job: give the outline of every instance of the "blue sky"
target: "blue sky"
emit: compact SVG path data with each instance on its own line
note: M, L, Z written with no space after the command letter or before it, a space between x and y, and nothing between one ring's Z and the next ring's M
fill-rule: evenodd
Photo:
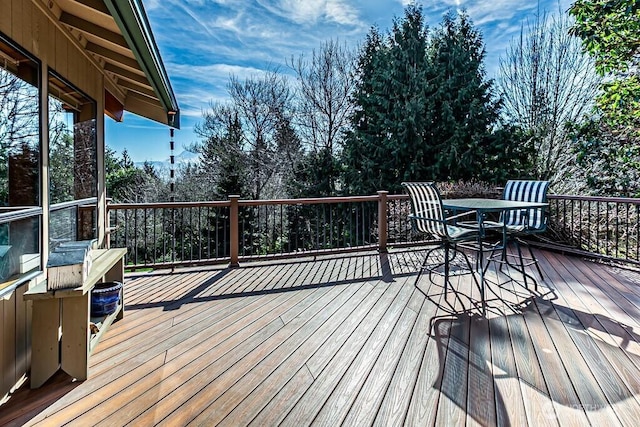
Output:
M267 68L278 67L286 72L288 60L301 54L307 55L326 40L335 39L357 47L364 39L372 25L385 31L391 27L394 17L401 17L408 0L143 0L154 35L181 109L181 130L175 131L176 155L198 139L192 130L210 103L227 99L226 87L230 74L242 78L258 75ZM477 28L482 32L487 53L486 66L488 77L496 77L499 57L503 55L512 38L519 34L522 23L533 18L538 9L554 12L558 10L558 0L540 0L540 7L536 1L516 0L425 0L417 2L422 6L429 27L436 27L448 10L466 9ZM154 160L163 161L169 158L169 131L167 127L126 112L123 124L106 118L106 144L118 152L126 148L134 161ZM559 8L564 11L572 4L569 0L560 0Z

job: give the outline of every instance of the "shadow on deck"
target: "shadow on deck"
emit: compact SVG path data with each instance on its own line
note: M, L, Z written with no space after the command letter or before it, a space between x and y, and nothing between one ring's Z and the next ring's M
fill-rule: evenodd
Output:
M521 286L517 273L509 272L514 280L490 269L489 279L504 283L490 285L486 316L480 316L478 291L467 275L456 278L447 294L440 282L416 274L425 252L418 250L363 254L276 263L248 263L239 268L188 269L129 276L125 288L126 314L123 320L113 325L92 355L89 380L79 383L60 372L37 391L23 386L0 409L0 424L59 425L66 423L105 425L311 425L434 425L562 425L567 424L636 425L640 406L640 293L639 274L549 252L537 252L545 274L537 293Z

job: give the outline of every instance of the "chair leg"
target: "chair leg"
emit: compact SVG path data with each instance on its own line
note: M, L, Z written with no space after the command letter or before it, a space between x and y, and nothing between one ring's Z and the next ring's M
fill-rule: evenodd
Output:
M524 242L522 242L526 245L533 263L534 263L541 279L542 280L544 280L544 277L538 261L535 255L532 250L531 246L528 243ZM537 292L538 290L538 284L536 280L534 278L534 288Z
M463 256L467 264L467 267L470 269L471 275L474 281L480 292L481 298L482 312L482 316L486 316L486 310L485 293L483 273L482 270L475 270L480 272L481 278L479 282L469 260L467 256L463 252ZM478 265L478 259L476 259L476 268Z
M444 247L445 251L445 262L444 266L445 270L445 295L446 297L448 291L449 277L449 271L450 267L449 262L449 248L450 244L447 242Z
M502 272L503 271L503 267L506 262L507 256L507 252L508 240L505 240L503 244L502 253L501 253L500 272Z
M426 254L419 270L419 272L414 283L414 287L415 287L422 292L418 285L421 277L424 271L427 267L429 257L433 251L438 249L438 247L434 247L436 248L429 249ZM431 271L429 274L429 279L432 280L431 277Z
M500 264L498 271L503 272L503 267L507 262L507 248L509 243L509 239L507 233L503 228L502 235L502 240L501 247L491 249L491 253L487 258L487 263L482 271L487 272L490 261L494 259L494 257L496 250L500 250L501 254L500 260L499 264Z
M525 269L524 261L522 253L521 246L518 240L514 238L514 240L518 253L519 260L521 272L523 276L525 288L527 288L528 290L527 275Z
M426 256L425 254L424 260L422 263L422 268L423 270L428 268L429 272L429 279L433 284L437 283L433 281L433 274L434 268L436 268L440 266L445 264L444 261L440 263L435 267L431 268L426 266L429 264L429 258L433 252L441 249L445 249L444 244L437 246L428 250Z
M544 277L538 261L535 255L532 250L530 245L527 244L528 249L531 257L535 264L538 272L541 278L541 280L544 280Z
M502 248L495 248L491 249L491 253L489 255L486 259L486 263L483 270L485 274L488 269L490 263L494 258L495 252L498 250L502 251L501 252L501 256L499 264L500 264L499 271L502 272L503 266L506 260L506 245L507 244L503 243Z

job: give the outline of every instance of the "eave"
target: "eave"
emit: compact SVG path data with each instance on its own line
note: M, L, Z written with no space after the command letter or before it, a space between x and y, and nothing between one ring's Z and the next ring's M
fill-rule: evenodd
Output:
M51 11L59 21L81 44L86 52L102 70L106 80L105 86L113 100L121 103L123 109L175 128L180 128L179 108L141 0L57 0L49 3ZM106 112L113 118L118 119L118 114Z

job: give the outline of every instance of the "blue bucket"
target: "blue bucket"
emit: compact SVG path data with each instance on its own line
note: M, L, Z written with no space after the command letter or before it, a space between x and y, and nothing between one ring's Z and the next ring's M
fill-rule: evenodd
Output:
M123 285L119 282L105 282L96 284L92 291L91 300L91 316L94 317L105 316L111 314L116 311L117 307L120 302L120 294Z

